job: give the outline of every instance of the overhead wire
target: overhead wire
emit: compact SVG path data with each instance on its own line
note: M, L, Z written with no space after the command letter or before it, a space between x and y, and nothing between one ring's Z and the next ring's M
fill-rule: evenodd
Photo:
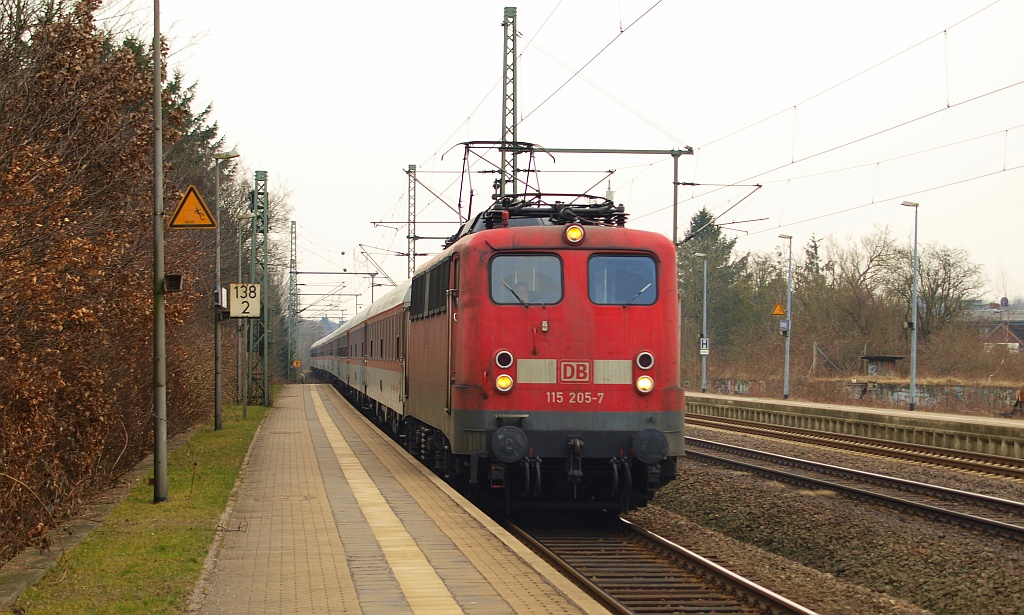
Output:
M519 121L524 122L541 107L552 99L556 94L577 77L581 76L582 71L608 49L624 34L657 7L663 0L658 0L628 25L623 28L621 18L621 5L619 9L619 32L582 66L573 72L571 76L528 113L522 116ZM584 76L580 77L593 87L677 143L683 143L683 141L652 120L605 89ZM566 68L572 70L570 66L536 43L536 39L551 18L557 11L562 4L560 0L544 19L532 37L527 37L516 31L516 36L521 36L527 44L519 52L520 57L529 47L534 46L544 54ZM484 97L475 107L468 118L451 134L444 141L445 146L491 95L501 82L500 78L490 89ZM456 182L452 182L442 193L451 188Z
M835 146L815 153L802 158L750 176L727 186L732 186L740 184L782 169L838 150L860 142L880 135L909 125L940 113L948 111L970 102L974 102L1014 87L1024 84L1024 80L1010 85L999 88L978 96L955 103L942 108L922 115L916 118L899 123L890 127L863 137L859 137L841 145ZM686 199L681 202L686 202L707 194L703 193ZM914 192L925 192L930 191L935 188L927 188L929 189L918 190ZM886 161L877 161L869 164L874 165L879 165ZM848 211L846 210L840 210L833 215L839 215ZM972 179L977 179L988 176L990 174L983 174ZM819 219L825 216L817 216L806 221ZM921 152L917 152L912 155L918 155L930 150L924 150ZM947 185L955 185L963 182L954 182ZM663 211L669 208L667 206L658 211ZM865 206L876 203L874 201L863 206ZM780 226L780 227L789 226L790 224ZM901 158L902 157L898 157L893 160Z
M762 184L781 183L787 181L816 177L876 166L946 149L993 137L1016 130L1024 129L1024 123L1015 126L936 146L876 161L868 162L830 170L791 176L785 178L762 180ZM705 186L709 186L714 184L701 183ZM734 184L722 185L725 186L733 186Z
M591 86L647 124L670 139L674 142L683 146L688 146L685 142L662 126L603 87L584 75L580 75L578 70L573 77L577 76ZM568 70L572 70L571 66L535 42L532 45L551 59ZM522 118L525 122L526 117Z
M808 103L839 87L848 83L921 46L929 41L970 20L999 3L1002 0L994 0L993 2L980 9L938 32L883 60L848 77L801 101L772 114L758 121L738 129L699 146L703 148L741 133Z
M934 34L895 54L830 86L819 92L793 105L749 125L721 136L702 145L699 149L705 148L748 130L808 103L913 50L984 12L1001 1L995 1L956 22L939 33ZM742 183L821 156L898 129L968 103L1020 85L1021 81L966 100L950 104L948 96L944 107L846 142L799 158L792 157L790 162L761 172L735 183ZM676 141L680 140L635 109L616 97L606 90L582 75L583 71L600 56L625 33L660 4L662 0L658 0L642 14L624 28L622 27L620 6L620 31L592 57L520 120L525 121L561 91L573 80L579 77L647 123ZM476 106L467 118L444 142L448 144L454 136L478 111L500 83L499 79ZM943 146L871 163L847 168L855 168L880 164L945 147L949 147L956 144L948 144ZM535 42L536 32L533 39L523 36L528 48L531 44L546 55L568 68L569 67ZM789 180L840 172L844 169L836 169L808 175L791 177ZM684 200L685 202L708 195L719 190L697 194ZM560 1L544 21L538 31L542 28L561 5ZM638 219L668 209L666 207L634 218ZM816 216L800 222L815 220L826 216ZM764 183L773 183L787 180L766 180ZM836 211L833 215L845 214L848 210ZM982 175L964 181L969 181L989 175ZM455 182L453 181L442 193L451 188ZM962 182L954 182L943 186L954 185ZM969 141L983 137L975 137L964 141ZM1005 170L1013 170L1019 167L1011 167ZM869 203L857 207L866 207ZM435 153L428 160L435 158ZM652 167L656 162L646 166ZM635 165L639 167L646 165Z
M533 109L522 117L520 121L525 121L534 113L547 103L577 76L617 41L623 35L658 6L663 0L657 0L654 4L627 26L625 28L621 28L618 34L577 70L561 85L552 92Z
M418 166L424 166L431 160L437 157L437 152L443 149L473 117L490 97L494 91L501 83L501 79L498 79L481 99L462 123L447 137L442 141L442 145L434 150L436 151ZM551 18L558 10L562 4L562 0L559 0L539 26L535 35L540 33ZM387 250L393 252L391 248L397 240L398 235L397 231L392 234ZM391 213L395 213L402 198L400 195L391 209ZM435 198L451 208L438 194L430 190ZM442 194L454 186L458 179L451 182L445 189L440 191ZM419 213L426 212L435 201L430 201ZM526 45L520 52L520 56L532 43L528 40ZM426 188L425 184L421 184Z
M749 235L755 235L765 232L775 232L780 228L784 228L847 213L875 205L881 202L897 200L915 195L931 192L1002 174L1007 172L1024 169L1024 164L1020 164L983 174L946 183L891 196L881 201L874 200L845 208L841 210L826 213L787 223L778 227L756 231L751 231Z
M788 162L710 191L697 194L685 199L681 203L688 202L743 183L839 150L915 123L1023 85L1024 81L1018 81L951 104L947 97L945 105L916 117L897 123L885 128L799 158L794 157ZM795 109L842 85L847 83L943 34L973 18L1001 1L997 0L968 16L959 20L939 33L934 34L898 53L855 74L796 104L745 127L713 140L699 147L698 152L708 146L755 127L771 119ZM930 148L889 159L876 161L853 167L877 166L898 159L922 154L940 148ZM1018 128L1018 126L975 137L956 143L946 145L951 146L987 137ZM640 219L669 209L674 205L669 205L633 218ZM953 185L986 177L992 174L986 174L941 186ZM809 176L820 175L843 171L849 168L820 172ZM792 177L787 179L767 180L761 183L789 181L800 177ZM799 222L801 223L826 217L831 214L824 214ZM830 215L846 214L851 209L844 209ZM870 206L874 201L854 208ZM936 188L929 188L915 192L929 191ZM1012 167L1004 170L1012 170L1017 167Z

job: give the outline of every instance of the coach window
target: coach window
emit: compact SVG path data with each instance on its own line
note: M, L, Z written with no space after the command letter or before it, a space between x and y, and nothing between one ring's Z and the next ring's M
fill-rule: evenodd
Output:
M561 260L553 255L500 255L493 258L490 265L490 294L492 301L498 304L551 304L560 302L563 295L563 282Z
M609 305L653 305L657 298L657 288L656 265L653 258L643 255L595 255L588 261L588 290L590 299L594 304Z

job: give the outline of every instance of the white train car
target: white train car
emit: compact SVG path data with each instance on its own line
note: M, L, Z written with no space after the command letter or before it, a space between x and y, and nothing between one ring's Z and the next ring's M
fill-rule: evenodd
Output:
M375 412L381 422L396 423L404 416L406 397L404 370L407 337L405 312L409 303L411 283L407 281L400 284L336 330L313 345L311 361L313 370L319 377L329 379L356 398L363 408Z

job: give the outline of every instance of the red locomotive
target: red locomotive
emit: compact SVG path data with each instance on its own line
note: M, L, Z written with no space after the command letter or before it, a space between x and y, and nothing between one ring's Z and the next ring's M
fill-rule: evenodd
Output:
M548 204L541 195L521 195L495 203L452 238L443 252L418 269L416 275L311 347L313 372L335 384L355 403L402 441L407 450L472 498L495 498L507 508L535 504L625 510L645 503L661 485L675 477L677 457L683 454L684 395L679 378L679 316L674 245L660 234L626 228L623 206L589 196L591 205Z

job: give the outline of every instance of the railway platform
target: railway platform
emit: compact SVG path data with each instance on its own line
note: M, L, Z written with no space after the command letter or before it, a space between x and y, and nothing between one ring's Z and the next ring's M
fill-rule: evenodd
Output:
M818 432L857 436L900 443L922 445L1024 460L1024 432L1020 419L950 414L932 412L808 402L693 392L687 392L687 415L691 417L704 416L739 420L778 426L806 429Z
M334 389L326 385L289 385L280 393L252 445L234 501L225 514L222 530L193 598L190 612L203 614L316 613L483 613L601 613L604 609L406 453L359 414Z

